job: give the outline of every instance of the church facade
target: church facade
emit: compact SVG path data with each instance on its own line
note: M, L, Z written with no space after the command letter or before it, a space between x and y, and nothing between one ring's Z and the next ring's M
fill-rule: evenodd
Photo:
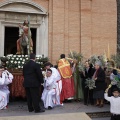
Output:
M109 44L110 54L116 54L117 48L117 5L116 0L0 0L0 42L1 40L0 49L0 56L7 55L5 54L15 53L16 42L19 36L18 32L18 28L19 24L22 24L24 20L30 16L30 26L32 30L33 34L34 52L39 55L43 54L49 57L51 62L55 64L59 57L62 52L67 55L71 51L81 52L86 59L95 54L100 55L108 51L108 46Z

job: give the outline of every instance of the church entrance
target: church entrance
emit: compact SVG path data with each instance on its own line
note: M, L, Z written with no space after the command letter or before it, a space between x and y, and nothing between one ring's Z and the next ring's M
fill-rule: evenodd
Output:
M5 27L5 33L4 48L4 54L5 56L9 54L14 54L15 55L17 51L17 47L16 46L17 39L19 39L19 28L17 27ZM36 53L36 28L31 28L32 37L33 43L33 52Z
M33 52L37 55L42 55L42 54L47 57L48 55L48 13L42 6L35 3L31 1L17 0L18 1L14 0L10 1L0 2L0 40L0 56L6 55L9 54L16 54L17 50L16 45L17 40L19 37L19 27L18 29L19 24L23 24L23 21L29 19L30 21L30 26L32 35L33 45Z

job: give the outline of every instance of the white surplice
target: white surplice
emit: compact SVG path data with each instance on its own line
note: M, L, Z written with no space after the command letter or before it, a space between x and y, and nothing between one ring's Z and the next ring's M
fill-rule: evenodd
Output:
M60 105L60 97L57 96L60 96L60 92L59 94L60 90L59 88L58 90L59 86L58 88L58 83L55 79L54 76L51 75L50 77L45 77L44 87L44 91L43 91L41 99L43 100L44 106L46 108L48 108L48 106L55 107L53 106ZM60 83L60 80L59 81Z
M0 92L0 110L5 108L7 105L7 94L1 91Z
M0 109L4 109L7 105L7 94L6 93L2 91L4 86L5 80L5 74L2 73L2 76L0 78Z
M56 105L59 105L60 103L60 94L62 89L62 85L61 76L59 72L56 68L52 67L50 68L52 71L52 76L53 76L55 81L57 82L55 82L56 86L56 93L57 93L55 98L53 100L55 104L56 102Z
M56 68L52 67L50 68L52 71L52 76L53 76L55 81L57 81L61 80L61 76L59 72Z
M4 103L5 103L6 106L6 103L9 103L9 96L10 92L8 86L7 85L11 83L12 83L13 75L9 72L6 70L4 72L3 70L2 76L0 78L0 94L1 92L0 96L2 96L1 99L2 97L1 101L2 100L5 102L0 101L1 102L0 105ZM3 98L4 98L4 99L3 100ZM0 108L1 108L1 107L0 106Z
M9 72L6 70L2 72L4 73L2 74L5 74L5 80L4 84L7 85L11 83L12 83L13 77L13 75Z

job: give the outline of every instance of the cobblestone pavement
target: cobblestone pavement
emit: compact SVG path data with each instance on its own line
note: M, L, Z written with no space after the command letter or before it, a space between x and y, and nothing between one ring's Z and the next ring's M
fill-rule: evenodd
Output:
M39 114L44 114L42 115L51 114L67 113L83 112L87 113L96 112L100 112L109 111L109 106L108 104L104 104L106 105L102 108L99 108L95 106L88 105L88 106L83 105L83 103L81 102L71 102L69 103L64 103L64 105L62 106L58 106L51 110L47 110L43 113L36 113ZM31 115L35 115L37 114L33 112L31 113L28 112L26 102L21 101L23 102L18 101L20 102L13 102L9 103L8 108L9 109L4 110L0 110L0 117L9 116L22 116ZM109 118L107 119L105 118L101 119L95 118L92 120L109 120Z

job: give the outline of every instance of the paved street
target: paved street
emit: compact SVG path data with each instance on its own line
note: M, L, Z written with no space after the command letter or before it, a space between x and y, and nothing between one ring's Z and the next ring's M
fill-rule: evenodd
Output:
M68 103L64 103L64 105L62 106L58 106L51 110L47 110L43 113L36 113L39 114L45 115L50 114L71 113L86 112L84 113L100 112L109 111L109 106L108 104L104 104L106 105L102 108L99 108L95 106L90 106L92 105L86 106L82 104L84 103L80 102L72 102ZM33 112L31 113L30 114L27 110L27 106L25 101L24 103L23 101L21 102L13 102L9 103L8 107L9 108L5 110L1 110L0 113L0 117L9 116L22 116L31 115L35 115L37 114ZM92 120L109 120L109 118L95 118Z
M109 120L111 119L107 117L105 118L95 118L91 120Z

